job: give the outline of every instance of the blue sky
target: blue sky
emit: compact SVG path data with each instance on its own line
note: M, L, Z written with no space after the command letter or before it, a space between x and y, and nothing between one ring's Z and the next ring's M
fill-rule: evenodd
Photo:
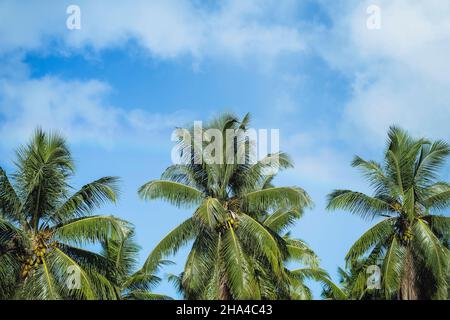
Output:
M276 184L301 186L310 193L316 204L294 228L294 235L307 241L322 259L322 265L336 280L336 268L344 264L344 256L349 247L372 222L338 212L325 212L325 197L331 190L342 187L367 190L363 180L349 165L354 155L380 160L387 128L392 124L399 124L413 134L450 140L450 66L447 60L450 55L449 3L445 0L338 1L310 0L138 1L73 1L0 1L0 135L0 165L11 173L14 147L27 140L36 126L60 131L69 138L78 169L73 185L78 187L105 174L122 176L120 200L117 205L103 208L99 213L114 214L135 223L143 260L164 235L192 213L186 210L179 210L161 202L144 202L137 197L137 189L145 182L158 178L164 169L171 164L171 131L178 126L191 125L194 120L207 120L223 111L231 111L241 116L250 111L254 128L280 129L280 147L294 158L297 167L279 175ZM81 8L81 30L66 29L66 7L75 3ZM381 30L369 30L366 25L367 6L377 4L381 11ZM186 250L172 259L178 264L163 271L177 274L182 268ZM174 295L174 288L164 281L155 291ZM319 298L320 288L313 284L315 296ZM442 178L449 179L450 171L445 170Z

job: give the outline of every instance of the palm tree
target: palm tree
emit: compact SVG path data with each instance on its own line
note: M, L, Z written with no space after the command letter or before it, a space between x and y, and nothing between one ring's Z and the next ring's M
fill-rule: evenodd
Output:
M134 240L134 230L130 229L124 237L116 238L109 238L102 242L102 255L115 266L110 277L113 281L115 288L117 299L126 300L167 300L172 298L167 296L150 292L151 288L158 284L162 280L156 274L160 266L169 264L172 262L162 260L155 264L154 270L141 270L134 271L137 264L140 247Z
M356 157L352 165L361 169L375 191L372 196L349 190L337 190L329 195L328 210L343 209L366 218L383 218L379 222L360 237L350 249L346 257L347 264L365 255L370 259L382 261L382 282L385 298L416 299L425 299L429 298L446 299L448 287L449 256L448 241L450 226L450 218L437 214L450 205L450 184L438 180L438 173L450 151L449 145L442 141L431 142L425 139L413 139L404 131L396 127L391 127L388 134L388 141L383 165Z
M199 146L198 141L179 139L179 154L184 161L180 164L170 166L163 174L161 180L150 181L140 188L139 193L144 199L163 199L180 208L195 208L193 215L170 232L156 247L146 261L145 267L151 267L164 256L175 253L190 241L194 241L180 281L185 296L189 299L264 299L267 293L261 285L261 278L268 280L271 276L277 283L272 286L280 290L289 290L282 287L287 276L284 271L283 261L288 255L286 241L278 234L263 224L261 218L271 210L286 207L301 211L312 203L305 191L297 187L280 187L268 186L275 175L267 175L267 169L273 169L275 161L269 161L277 158L279 164L276 168L283 169L293 166L288 158L284 153L269 154L265 159L250 164L254 144L245 137L238 135L233 138L233 143L224 143L219 147L225 151L218 162L211 162L210 157L202 153L195 152L195 146ZM227 134L227 130L245 130L249 121L247 114L241 122L234 116L225 114L212 122L199 132L205 136L208 129L218 129L224 138ZM243 153L245 159L244 163L238 161ZM201 146L207 149L207 143L202 142ZM195 127L189 132L194 136Z
M71 187L67 181L74 175L74 164L69 150L64 139L56 134L47 134L38 129L30 143L18 149L15 163L16 171L11 181L4 170L0 167L0 290L1 298L48 299L97 299L112 297L113 290L106 272L111 266L102 256L81 247L82 245L97 242L111 236L122 237L128 227L125 222L111 216L91 215L92 211L107 202L116 202L116 177L105 177L85 185L77 192L70 194Z

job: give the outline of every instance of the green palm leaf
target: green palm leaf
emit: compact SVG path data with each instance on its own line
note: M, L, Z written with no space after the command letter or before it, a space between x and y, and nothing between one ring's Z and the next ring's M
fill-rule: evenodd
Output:
M298 219L302 216L302 212L298 209L294 208L286 208L282 207L274 212L273 214L267 216L263 223L268 228L278 233L282 232L284 230L290 226Z
M139 193L141 197L148 200L159 199L163 199L179 207L186 207L188 208L195 204L199 204L202 199L202 192L195 188L184 184L170 181L156 180L145 184L139 189Z
M393 294L399 290L401 280L404 267L405 249L399 243L395 236L391 241L384 260L383 266L382 277L383 285L387 299L391 298Z
M346 261L350 262L357 258L358 258L365 254L369 249L377 244L381 243L381 244L385 243L394 231L394 227L395 219L390 218L381 221L371 228L358 239L353 245L349 251L346 256Z
M79 244L89 242L101 241L111 236L124 237L129 230L126 222L112 216L93 216L89 217L86 217L74 219L54 227L53 230L55 237L61 241L73 242Z
M52 218L59 223L64 219L68 219L85 215L90 213L93 209L97 208L106 203L116 201L117 187L118 177L104 177L84 186L72 196L57 210Z
M438 281L437 282L439 289L439 294L442 295L442 291L447 292L447 286L449 259L449 253L448 248L444 247L425 221L418 219L413 228L414 240L424 257L425 263Z
M242 246L232 228L231 230L224 235L222 250L222 255L224 259L225 275L234 298L239 299L259 299L259 291L254 276L251 271L251 267L242 247Z
M172 254L175 254L180 248L186 244L195 237L198 231L198 227L193 218L189 218L170 232L165 238L161 240L148 257L144 265L143 270L154 270L156 264L160 261L162 257Z
M388 203L381 199L371 197L362 193L349 190L336 190L328 196L328 201L327 210L334 210L338 209L347 210L351 213L358 215L364 218L374 218L381 215L390 213L392 209Z
M18 211L21 207L21 203L19 198L14 188L11 184L4 170L0 166L0 216L4 216L14 220L15 221L19 221L22 219L18 215Z
M275 187L273 188L265 189L248 193L243 196L243 205L250 211L254 211L274 209L281 207L289 207L302 208L311 206L312 202L307 193L302 188L286 187Z

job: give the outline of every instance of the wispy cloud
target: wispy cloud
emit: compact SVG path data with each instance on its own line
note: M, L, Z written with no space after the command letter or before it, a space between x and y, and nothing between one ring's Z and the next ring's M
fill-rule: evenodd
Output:
M127 109L108 104L107 98L112 89L106 83L95 80L90 80L85 82L75 81L68 81L55 77L45 77L37 79L23 79L19 80L9 79L0 80L0 135L9 139L2 139L1 145L11 145L25 141L36 127L40 126L48 130L55 130L63 133L70 138L71 142L98 145L104 147L114 147L121 144L141 146L149 146L150 141L154 144L162 137L170 140L170 132L181 122L186 120L186 115L181 112L168 114L151 113L138 108L134 109Z
M152 58L163 59L176 59L188 55L195 65L206 58L233 60L237 62L249 61L267 69L282 55L303 52L305 43L296 25L286 23L286 14L291 15L297 4L290 0L281 7L277 1L245 1L229 0L210 6L187 0L149 1L137 0L129 2L110 0L85 1L81 0L75 3L81 7L81 30L70 30L66 29L67 7L73 2L45 0L38 2L22 2L2 0L0 4L0 133L8 133L8 144L24 139L38 125L51 129L58 129L70 136L72 141L88 142L108 146L129 140L133 143L147 141L146 136L153 136L171 127L185 123L186 114L161 114L144 111L138 107L108 105L107 98L112 89L107 83L93 79L89 80L65 79L50 75L42 78L34 78L29 74L27 65L23 62L27 53L62 55L73 53L90 53L112 48L125 48L132 41Z
M229 0L216 5L212 8L196 5L196 1L179 0L153 1L138 0L125 2L116 0L76 1L81 9L81 30L66 30L66 7L71 3L64 1L55 2L50 0L31 3L4 0L0 2L0 34L2 39L0 51L23 50L47 50L47 44L52 43L53 50L77 49L82 50L88 47L98 50L122 46L130 40L135 41L152 56L168 59L186 55L199 59L206 57L217 57L241 59L246 58L259 58L267 64L282 54L303 52L305 45L303 38L296 26L287 24L280 18L293 11L296 6L295 2L288 1L283 7L276 1L245 1Z
M362 141L369 142L382 143L387 127L392 124L398 124L417 134L444 138L450 136L450 128L448 124L450 120L450 92L447 88L450 84L450 66L447 61L450 54L450 3L444 0L418 1L397 0L393 1L378 0L380 1L364 1L338 2L334 4L324 4L330 11L330 15L333 19L333 27L319 32L316 36L316 48L327 60L332 67L337 68L353 78L353 95L342 115L342 127L349 139L354 139L356 131L367 138ZM369 30L366 26L366 10L369 5L375 3L381 8L381 30Z
M205 6L196 1L132 1L77 1L82 11L82 30L68 31L65 26L67 1L44 1L29 3L5 0L0 2L0 65L1 84L3 128L15 136L26 135L28 129L37 123L58 123L74 137L97 140L104 144L118 136L134 130L150 131L161 126L181 124L181 117L168 116L109 105L106 101L110 89L107 84L93 79L86 82L74 80L69 81L53 77L34 79L26 76L26 67L17 57L13 64L4 61L14 53L34 51L45 52L50 49L63 54L67 51L101 50L126 46L129 41L134 41L153 58L174 59L187 55L196 60L212 57L255 62L266 67L286 54L301 59L304 52L322 57L332 69L338 70L352 80L353 90L349 100L340 102L344 105L333 123L334 137L353 143L379 147L383 142L387 127L392 124L398 124L418 134L444 137L450 135L450 90L450 66L447 62L450 51L450 5L447 0L415 1L400 0L354 1L318 1L322 11L327 13L331 22L317 21L307 23L295 17L299 5L297 1L244 1L230 0ZM294 93L297 87L287 85L274 100L274 107L288 123L299 106ZM377 4L381 9L382 21L381 30L367 30L366 25L366 9L369 4ZM310 164L327 166L326 157L339 157L339 150L331 148L322 151L319 159L311 159ZM283 73L285 77L294 77L299 75L285 66ZM16 71L23 74L22 80L12 80ZM302 105L305 117L310 106ZM324 119L322 125L327 128L329 119Z

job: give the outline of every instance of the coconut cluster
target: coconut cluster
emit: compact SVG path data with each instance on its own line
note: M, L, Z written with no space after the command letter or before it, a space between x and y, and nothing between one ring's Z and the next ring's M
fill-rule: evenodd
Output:
M43 263L43 257L47 254L48 250L56 247L58 243L54 242L49 242L50 238L49 234L38 234L32 238L32 244L30 254L23 258L24 259L21 275L22 278L26 278Z
M413 234L411 229L410 227L406 229L403 234L402 239L405 243L410 242L413 238Z

